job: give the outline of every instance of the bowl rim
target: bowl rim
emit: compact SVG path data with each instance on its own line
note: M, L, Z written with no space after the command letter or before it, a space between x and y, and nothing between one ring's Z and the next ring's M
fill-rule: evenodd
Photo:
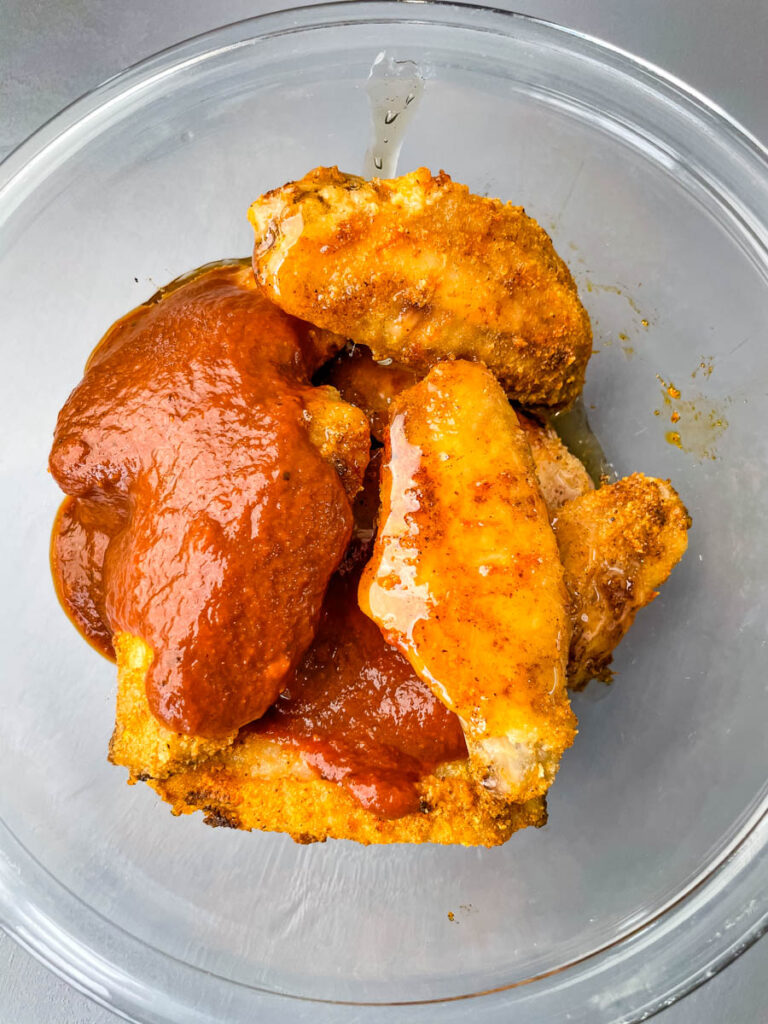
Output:
M329 3L283 9L225 24L163 49L105 80L54 115L8 154L0 164L0 214L21 204L58 149L65 153L68 140L88 119L96 119L133 90L145 87L201 59L256 38L262 40L292 32L365 23L427 23L441 27L476 30L480 19L485 17L488 31L513 36L515 23L540 29L543 33L583 49L634 80L641 77L668 100L708 124L762 182L768 198L768 148L722 108L676 76L627 51L588 34L540 18L488 6L442 0L337 0ZM690 922L712 902L704 895L715 886L722 895L739 891L756 896L761 890L748 883L759 867L759 853L768 840L768 801L763 798L724 852L679 895L631 931L560 968L527 980L467 995L389 1003L314 999L247 985L224 978L218 979L258 997L275 997L283 1008L293 1001L344 1008L398 1006L423 1007L507 994L589 962L598 965L593 975L604 977L612 952L621 949L631 958L649 947L658 926L676 932L675 915ZM109 989L98 981L97 961L104 960L96 950L73 933L61 933L65 941L53 941L50 928L56 919L41 917L36 926L28 910L36 905L33 899L18 902L7 886L5 849L0 848L0 927L56 974L98 1003L129 1019L144 1006L132 990L130 974L111 963ZM765 895L740 932L724 935L720 945L710 944L706 966L671 981L668 987L631 1011L640 1016L621 1016L622 1021L645 1019L687 994L720 971L768 930L768 900ZM9 826L0 821L0 831L7 831L19 862L43 874L88 912L135 943L139 941L72 894L17 842ZM174 957L141 942L158 957L183 964ZM768 216L759 218L764 229L760 236L768 240ZM188 970L210 975L187 964ZM768 881L767 863L761 874ZM11 863L15 875L21 870Z

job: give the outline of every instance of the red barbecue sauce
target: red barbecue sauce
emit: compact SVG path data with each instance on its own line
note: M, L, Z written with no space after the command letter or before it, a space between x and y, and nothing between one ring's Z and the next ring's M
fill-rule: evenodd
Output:
M353 529L351 508L338 474L308 439L304 402L318 358L309 327L281 312L258 292L249 267L228 265L202 271L119 320L101 342L59 415L49 464L54 478L70 497L57 521L52 560L61 598L77 624L95 644L108 652L113 634L121 630L142 637L155 653L147 678L147 695L152 713L171 730L209 737L222 736L261 716L278 695L312 640L329 578L343 557Z

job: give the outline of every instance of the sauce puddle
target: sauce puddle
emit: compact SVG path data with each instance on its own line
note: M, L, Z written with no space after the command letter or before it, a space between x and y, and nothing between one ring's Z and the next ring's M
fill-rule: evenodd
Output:
M596 487L615 481L617 477L613 466L609 461L598 439L590 427L583 396L579 397L569 409L552 414L549 418L549 422L569 451L581 461Z

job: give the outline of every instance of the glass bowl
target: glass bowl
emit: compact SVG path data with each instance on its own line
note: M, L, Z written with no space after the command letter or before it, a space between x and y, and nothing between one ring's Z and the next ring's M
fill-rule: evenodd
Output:
M232 25L176 47L114 78L51 121L4 163L0 185L0 321L3 325L2 614L3 683L0 722L0 911L8 933L82 991L131 1018L153 1022L435 1020L618 1022L641 1019L710 976L759 935L768 911L766 776L768 557L764 521L768 487L768 172L764 150L725 115L670 77L602 43L530 18L449 4L356 3L292 10ZM129 787L104 756L113 718L114 668L83 644L57 605L49 577L47 537L60 496L45 470L55 416L96 341L110 322L175 276L209 260L250 252L246 208L255 195L322 163L360 171L371 131L366 79L379 52L418 63L427 84L405 136L399 169L444 168L477 191L520 202L544 225L571 266L595 325L596 345L585 396L593 426L619 475L635 470L672 478L694 516L689 551L656 602L643 612L616 657L616 683L574 697L581 730L551 793L549 826L517 835L503 848L361 847L343 841L302 848L284 836L208 829L198 815L175 820L146 786Z

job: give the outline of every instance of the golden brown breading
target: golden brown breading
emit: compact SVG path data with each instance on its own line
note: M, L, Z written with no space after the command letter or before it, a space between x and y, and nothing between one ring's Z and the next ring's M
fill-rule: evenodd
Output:
M423 381L399 395L393 404L381 480L381 509L374 553L363 574L359 594L360 608L377 623L388 642L407 657L417 674L462 721L474 776L503 799L520 802L545 793L554 779L562 753L574 740L576 723L566 692L566 661L571 629L567 610L568 598L554 534L536 480L529 447L514 412L492 374L480 364L464 361L438 363Z
M113 640L117 660L118 678L115 726L109 749L109 760L116 765L127 767L131 778L160 778L206 758L232 743L237 735L237 731L222 739L209 739L177 733L166 728L150 711L146 694L146 674L153 657L151 648L141 639L126 633L117 633Z
M630 627L637 611L657 596L656 590L666 579L685 551L690 520L683 504L669 482L635 474L568 502L560 509L553 523L572 601L573 631L569 656L568 685L579 690L592 678L611 678L608 669L614 649Z
M446 765L420 782L422 811L394 819L383 819L366 810L337 783L323 780L308 768L298 753L245 728L233 747L194 768L180 772L165 780L149 783L177 814L203 810L208 824L289 833L297 842L308 843L332 838L350 839L363 844L406 843L430 843L494 846L503 843L516 831L527 826L542 826L546 821L546 806L542 797L524 805L506 804L491 798L470 778L466 762Z
M283 310L370 347L376 359L393 358L423 373L441 359L459 358L483 360L511 396L525 405L567 406L581 391L592 342L590 324L569 271L542 228L519 207L474 195L443 172L434 177L424 168L395 179L367 181L331 168L316 168L300 180L267 193L253 204L248 215L255 229L254 271L264 290Z
M370 453L370 441L368 421L364 413L354 405L343 400L336 388L329 386L311 388L304 393L303 401L309 439L325 460L334 466L350 500L354 499L361 488Z
M305 763L299 751L262 735L247 726L223 745L170 732L152 716L146 698L143 679L152 653L142 640L124 635L116 639L119 673L116 726L110 749L111 762L129 767L131 781L147 781L177 814L203 810L208 824L290 833L297 842L323 841L327 838L348 838L364 843L427 842L493 846L505 842L513 832L528 826L540 826L547 820L544 799L535 799L522 806L493 800L469 775L466 761L444 765L420 782L421 812L390 821L365 810L339 783L326 781Z

